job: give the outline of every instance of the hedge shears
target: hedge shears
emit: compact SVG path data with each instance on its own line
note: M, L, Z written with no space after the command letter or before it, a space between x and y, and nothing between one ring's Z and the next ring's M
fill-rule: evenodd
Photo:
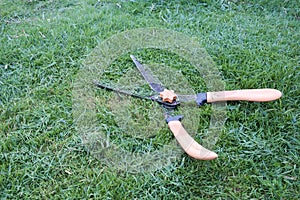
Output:
M183 95L177 94L172 90L167 89L163 85L150 71L147 67L143 65L132 55L130 55L131 58L141 75L146 81L155 94L151 96L143 96L130 93L125 91L119 90L94 80L94 84L98 87L108 90L142 99L150 100L160 104L164 112L164 118L169 128L184 151L190 156L199 160L212 160L217 158L219 156L214 152L202 146L191 137L185 129L181 121L183 117L182 115L176 115L175 111L182 102L186 102L195 101L198 106L202 106L206 103L211 103L225 101L240 101L263 102L271 101L281 98L281 92L275 89L254 89L234 90L228 91L208 92L189 95Z

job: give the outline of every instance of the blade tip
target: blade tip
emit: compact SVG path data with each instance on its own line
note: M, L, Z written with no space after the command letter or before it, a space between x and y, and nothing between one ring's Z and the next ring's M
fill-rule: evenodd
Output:
M134 60L135 60L135 57L132 55L130 55L131 59Z

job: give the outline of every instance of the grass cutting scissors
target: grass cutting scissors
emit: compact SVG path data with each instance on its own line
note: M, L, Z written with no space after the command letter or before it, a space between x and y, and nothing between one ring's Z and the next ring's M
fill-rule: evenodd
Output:
M185 152L190 156L196 159L203 160L212 160L217 158L218 156L216 153L207 149L202 146L191 137L185 129L181 122L183 115L174 115L174 112L180 104L182 102L195 101L198 106L204 105L206 103L210 103L224 101L246 101L263 102L275 100L281 97L281 92L275 89L253 89L237 90L214 92L199 93L195 95L183 95L175 94L173 90L169 90L165 88L161 82L148 70L146 66L142 65L133 55L129 55L137 68L152 90L156 93L156 95L143 97L143 96L137 95L124 91L113 88L95 81L94 84L99 87L102 88L138 98L150 100L154 101L160 104L164 110L164 114L165 120L176 139Z

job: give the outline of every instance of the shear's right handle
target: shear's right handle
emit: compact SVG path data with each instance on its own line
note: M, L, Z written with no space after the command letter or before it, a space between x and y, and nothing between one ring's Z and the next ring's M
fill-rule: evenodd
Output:
M195 141L187 132L184 128L181 123L179 119L176 119L172 120L167 120L168 125L170 129L174 135L176 139L186 153L190 156L196 159L201 160L212 160L217 158L218 156L217 154L205 148Z
M278 99L282 96L281 92L275 89L270 89L266 88L268 89L249 89L239 90L223 91L215 92L199 93L197 96L197 103L198 105L202 105L207 102L208 103L218 102L225 101L244 101L259 102L263 102L272 101Z

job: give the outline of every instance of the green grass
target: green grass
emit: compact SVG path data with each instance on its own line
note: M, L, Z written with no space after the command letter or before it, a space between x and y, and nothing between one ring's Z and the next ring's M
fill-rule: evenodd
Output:
M300 141L299 132L299 84L300 10L298 1L218 1L214 3L207 1L144 1L140 3L133 1L74 1L2 0L0 4L0 153L0 199L162 199L300 199L299 164ZM215 148L220 158L210 162L196 161L183 154L180 160L165 168L150 173L134 174L114 171L91 155L82 143L73 121L72 110L72 84L86 57L103 41L113 35L129 29L153 26L175 30L197 39L213 59L221 72L226 84L226 89L260 88L268 87L275 88L283 92L282 99L268 103L230 102L227 106L227 121ZM159 137L155 140L166 140Z

